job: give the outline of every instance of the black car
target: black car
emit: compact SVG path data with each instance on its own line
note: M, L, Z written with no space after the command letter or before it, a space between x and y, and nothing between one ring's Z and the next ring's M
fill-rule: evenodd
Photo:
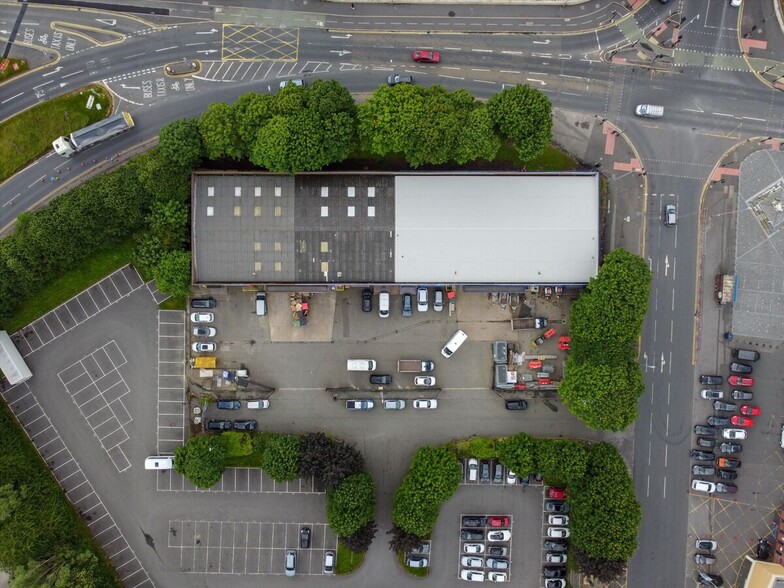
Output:
M733 390L732 394L732 398L736 400L753 400L753 393L749 391L741 390Z
M692 468L692 474L700 476L710 476L714 475L716 471L714 467L710 466L694 465Z
M564 514L568 513L570 509L569 504L563 501L557 500L545 500L545 511L549 513L557 513Z
M716 427L724 427L730 424L730 417L709 416L707 420L708 425Z
M709 385L723 385L723 377L718 375L701 375L698 381L702 384Z
M561 539L552 539L544 541L544 548L547 552L562 553L567 551L568 547L568 541Z
M216 402L216 406L218 409L231 410L239 410L241 407L241 402L238 400L219 400Z
M502 483L503 479L503 466L499 463L495 463L494 468L493 479L493 483Z
M552 565L545 565L542 569L543 576L546 578L552 578L556 579L561 578L565 578L566 573L566 569L564 566Z
M308 527L302 527L300 530L299 537L300 549L306 549L310 547L311 529Z
M728 442L724 442L719 447L719 451L723 453L731 454L736 453L742 453L742 446L740 443Z
M230 430L232 427L232 422L229 420L224 420L212 419L208 421L208 429L213 430Z
M695 425L694 430L695 434L702 436L709 437L715 437L718 433L718 429L710 426L700 425Z
M413 80L412 76L403 74L393 74L388 77L387 82L389 86L394 86L400 84L412 84Z
M506 410L526 410L528 406L527 402L524 400L506 400L505 405Z
M409 293L405 293L402 298L402 315L405 317L410 317L412 314L412 295Z
M719 442L715 439L704 437L697 437L697 444L699 447L712 448L716 447Z
M467 529L462 529L461 532L461 540L466 541L483 541L485 537L483 530Z
M191 299L191 308L214 308L216 305L216 301L211 298L206 298L202 299Z
M755 549L755 556L756 558L764 561L769 559L770 555L771 545L769 541L765 538L761 538L758 542Z
M482 460L480 467L480 482L489 483L490 481L490 465L488 461Z
M734 494L738 492L738 488L735 484L729 483L724 483L720 482L716 484L716 493L727 493Z
M718 588L722 587L724 583L723 579L720 575L712 574L707 573L702 571L697 571L697 580L701 585L713 587Z
M719 469L716 474L717 478L724 480L735 480L738 476L738 472L734 470Z
M745 364L737 362L732 362L729 366L730 371L734 373L743 374L752 374L753 370L752 366Z
M488 546L488 555L496 557L503 557L507 555L508 551L507 547L494 545Z
M257 424L256 420L235 420L232 427L236 430L245 431L255 431Z
M362 290L362 312L372 312L372 291L367 288Z
M370 376L370 383L373 384L384 385L388 385L392 383L392 375L385 375L375 374Z
M487 518L483 517L465 516L462 520L462 527L485 527L487 524Z
M716 400L713 404L714 410L724 412L735 412L737 409L737 404L733 403Z
M690 458L699 461L710 461L714 460L716 456L714 452L710 451L696 450L697 449L690 451Z

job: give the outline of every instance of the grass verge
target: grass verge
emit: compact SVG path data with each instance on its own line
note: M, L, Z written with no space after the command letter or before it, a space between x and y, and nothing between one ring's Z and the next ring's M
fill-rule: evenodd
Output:
M347 548L340 541L338 544L337 554L336 573L339 575L347 574L351 573L360 567L365 557L365 552L357 553L353 552Z
M29 65L26 60L10 58L2 61L7 61L7 65L0 73L0 82L15 76L19 75L24 72L29 70Z
M65 302L107 275L131 262L134 245L134 240L130 237L122 241L107 245L101 251L86 259L74 269L54 280L24 303L12 318L4 324L3 328L9 332L14 332L32 322L36 319Z
M498 457L498 442L501 438L487 437L475 437L467 439L455 440L451 441L444 446L456 453L458 459L464 459L472 457L479 459L494 459Z
M0 152L0 182L6 180L14 173L50 150L52 143L55 139L103 119L111 113L111 98L104 87L97 85L90 86L63 96L46 101L9 119L0 125L0 144L3 148ZM92 96L91 108L87 107L88 101Z

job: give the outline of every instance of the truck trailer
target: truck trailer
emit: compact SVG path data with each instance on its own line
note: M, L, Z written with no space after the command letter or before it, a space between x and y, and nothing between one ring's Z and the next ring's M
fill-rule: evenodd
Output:
M533 317L529 318L515 318L511 319L511 324L512 330L541 329L547 327L548 323L548 319L541 317Z
M133 128L135 124L129 112L121 112L76 131L67 136L61 136L52 143L54 150L63 157L68 157L85 149Z
M429 360L398 360L398 372L405 373L431 372L434 368L434 362Z

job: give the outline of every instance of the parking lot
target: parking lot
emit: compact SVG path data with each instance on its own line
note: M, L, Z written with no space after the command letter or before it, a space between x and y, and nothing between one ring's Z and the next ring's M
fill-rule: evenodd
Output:
M197 488L181 475L173 470L167 470L160 472L156 479L156 490L164 492L199 492L212 493L229 492L252 493L301 494L325 494L325 489L313 478L299 478L290 481L276 482L261 470L257 468L226 468L222 477L216 484L209 488Z
M168 547L179 552L180 571L184 573L274 575L284 575L284 558L286 550L295 550L297 554L296 575L323 575L325 551L337 552L337 537L325 524L261 522L169 520L170 531ZM304 526L311 530L310 548L300 548L300 531Z

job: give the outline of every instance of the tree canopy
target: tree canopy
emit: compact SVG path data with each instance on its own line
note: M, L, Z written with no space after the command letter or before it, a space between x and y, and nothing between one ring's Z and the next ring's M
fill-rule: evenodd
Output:
M292 480L298 477L300 453L300 437L297 435L275 435L268 441L262 460L262 469L277 482Z
M344 537L352 535L371 520L375 512L376 503L374 482L371 476L364 472L347 477L335 490L327 492L327 518L329 526L340 536Z
M219 481L225 468L226 448L225 439L220 435L203 434L190 438L186 443L176 449L174 459L174 469L185 477L197 487L209 488Z
M552 138L552 120L551 115L552 105L548 97L539 91L527 85L518 85L504 89L490 98L488 105L490 115L500 133L512 141L516 148L519 156L523 161L532 159L540 155L550 143Z

